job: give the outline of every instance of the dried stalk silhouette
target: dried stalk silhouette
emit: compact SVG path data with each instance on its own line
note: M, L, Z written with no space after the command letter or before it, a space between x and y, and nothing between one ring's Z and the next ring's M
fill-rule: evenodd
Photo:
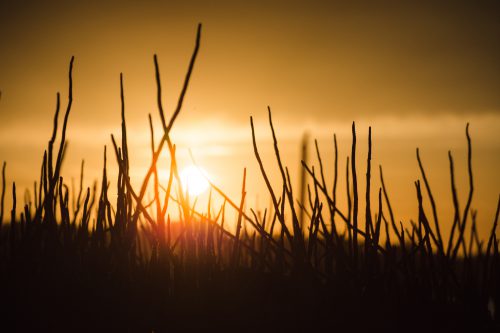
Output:
M443 238L437 207L418 149L415 153L422 179L415 182L417 219L407 222L397 220L393 210L381 167L377 202L371 202L372 160L372 130L369 126L364 218L358 211L363 197L358 188L356 126L352 123L352 141L350 155L346 157L346 207L339 207L337 186L340 177L337 137L333 136L333 180L328 181L317 141L315 147L319 172L307 159L307 146L304 140L298 192L294 192L289 171L281 157L271 111L268 106L268 118L279 177L277 184L272 184L259 152L253 118L250 123L255 157L270 197L270 207L263 211L246 208L246 192L250 183L244 168L239 204L212 182L206 212L199 210L180 184L175 144L170 135L173 125L180 114L200 47L201 29L198 25L195 45L178 101L168 122L164 111L158 56L153 58L157 88L157 106L163 132L157 143L150 114L151 162L138 189L131 184L123 74L120 74L121 142L110 136L118 171L117 180L108 179L109 163L105 145L103 155L103 170L100 186L85 187L83 160L78 190L68 186L62 175L62 166L67 148L66 131L72 104L72 74L74 58L70 60L68 101L62 127L58 129L61 96L58 92L52 133L43 156L39 182L34 185L34 202L25 202L19 215L15 182L12 187L11 224L3 225L7 164L3 163L0 214L0 282L6 325L16 325L20 330L79 331L145 331L239 329L249 324L250 330L309 331L326 327L355 330L394 329L411 323L418 329L470 330L499 328L500 317L489 304L500 305L500 256L497 237L500 197L486 247L477 232L477 213L473 208L472 147L468 123L466 129L469 190L464 210L459 209L453 158L449 152L450 181L455 215L447 242ZM168 153L170 168L168 180L163 185L158 175L158 158L164 150ZM110 186L117 186L116 202L110 202ZM224 203L215 209L213 196L220 196ZM431 205L432 225L425 208L427 199ZM53 149L60 133L58 152Z

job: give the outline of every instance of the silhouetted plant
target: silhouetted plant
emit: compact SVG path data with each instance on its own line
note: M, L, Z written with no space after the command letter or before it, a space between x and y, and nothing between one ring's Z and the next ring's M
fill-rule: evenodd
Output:
M72 73L74 58L70 60L68 100L58 150L54 152L58 131L60 96L58 92L52 135L44 152L39 183L34 186L34 201L25 203L18 220L15 182L10 225L0 225L0 276L2 325L20 330L73 331L155 331L206 329L222 329L258 331L309 331L316 328L386 330L485 330L499 328L499 314L492 309L500 303L500 259L496 231L500 206L500 199L486 248L476 233L476 211L471 209L473 192L472 151L468 124L466 130L468 153L469 192L463 213L459 209L452 156L449 152L451 187L455 214L448 242L444 242L437 216L436 203L417 148L417 159L426 193L425 199L420 179L415 182L419 218L409 223L396 222L381 168L377 205L371 203L371 127L368 136L364 225L358 213L359 201L356 162L356 128L352 123L352 151L346 162L347 206L345 211L337 205L338 161L337 140L334 134L334 177L331 189L327 184L319 148L315 140L319 173L307 161L307 143L303 143L300 193L293 192L289 169L282 163L270 107L268 113L280 183L278 190L273 189L258 150L252 117L250 121L255 156L271 199L271 206L263 212L245 208L247 182L245 169L239 205L212 182L206 214L198 211L180 186L175 146L169 133L181 111L200 45L201 24L197 32L196 43L177 105L168 123L164 113L158 58L154 56L158 108L163 132L160 140L155 143L152 119L149 114L152 158L140 188L136 189L131 185L123 77L120 73L121 119L121 144L111 137L113 151L118 167L116 204L109 201L108 154L104 146L102 185L84 188L84 161L81 166L79 188L72 193L60 173L67 145L65 135L72 104ZM170 156L170 172L167 183L161 185L156 164L165 148ZM3 163L0 223L3 223L7 165ZM229 231L227 217L229 208L237 213L235 233ZM220 195L224 200L219 209L213 210L212 195ZM432 226L424 207L424 200L429 200L432 211ZM168 207L178 207L179 219L173 222ZM152 187L153 198L148 203L144 197Z

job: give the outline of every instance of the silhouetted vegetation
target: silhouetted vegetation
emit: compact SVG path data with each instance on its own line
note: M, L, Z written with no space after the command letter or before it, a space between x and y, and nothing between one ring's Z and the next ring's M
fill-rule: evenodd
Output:
M476 212L472 209L473 183L471 141L467 125L469 192L465 207L460 211L455 184L453 158L449 153L451 184L455 214L449 238L444 240L437 215L435 200L418 151L421 180L415 182L418 219L404 224L396 220L380 166L379 173L381 183L376 204L370 201L372 171L371 160L371 128L369 134L365 190L358 189L356 128L352 125L352 150L342 172L337 153L337 140L334 136L334 178L330 185L325 178L322 159L316 142L317 170L303 161L301 188L294 193L287 166L283 166L269 108L269 121L281 184L279 192L273 189L259 154L252 118L251 125L255 155L272 201L270 209L258 211L244 209L247 183L244 171L241 198L234 201L213 183L210 191L224 197L224 204L215 211L210 201L206 213L200 213L180 186L175 146L169 134L181 109L199 48L201 26L199 26L195 47L176 109L168 122L162 106L162 94L158 60L154 57L158 93L158 107L163 133L160 142L154 142L153 124L150 115L152 159L140 189L130 184L123 81L120 75L122 110L121 143L112 136L112 150L104 150L101 185L84 188L84 163L78 189L72 192L60 173L66 149L66 130L72 103L72 57L69 70L69 95L63 123L59 130L60 98L58 94L52 134L43 158L39 180L35 184L32 198L21 207L16 200L15 182L12 188L13 203L9 220L0 225L0 277L1 327L22 331L156 332L202 330L261 331L363 330L370 331L485 331L499 329L500 316L494 307L500 305L500 258L496 233L499 211L498 206L488 241L479 240L476 230ZM157 160L163 150L168 150L171 165L168 183L159 182ZM6 186L6 167L3 163L0 222L4 222L4 198ZM116 161L119 172L116 180L109 180L107 174L111 159ZM349 206L344 210L337 205L339 194L345 190ZM343 171L347 180L347 188L342 191L336 186ZM174 222L167 210L172 204L180 210ZM116 185L118 195L112 203L107 190ZM366 206L364 214L359 209L363 190ZM237 221L228 221L229 211L237 213ZM431 215L424 208L425 200L430 202ZM154 195L151 201L145 199L149 188ZM227 231L229 222L236 226L236 232Z

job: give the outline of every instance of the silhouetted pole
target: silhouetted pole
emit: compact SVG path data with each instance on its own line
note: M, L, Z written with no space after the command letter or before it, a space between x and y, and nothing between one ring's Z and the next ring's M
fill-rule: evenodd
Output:
M305 204L306 180L306 171L303 166L302 162L307 164L308 154L308 143L309 135L306 131L302 137L301 150L301 155L300 176L300 195L299 199L302 206L300 209L299 221L302 232L304 232L304 226Z

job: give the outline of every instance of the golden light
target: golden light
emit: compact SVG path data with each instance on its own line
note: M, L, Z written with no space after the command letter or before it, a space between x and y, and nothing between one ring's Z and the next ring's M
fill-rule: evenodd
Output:
M190 196L197 196L205 192L209 188L209 184L206 178L207 172L203 169L194 165L189 165L182 170L180 174L180 179L182 188L184 192L188 192Z

